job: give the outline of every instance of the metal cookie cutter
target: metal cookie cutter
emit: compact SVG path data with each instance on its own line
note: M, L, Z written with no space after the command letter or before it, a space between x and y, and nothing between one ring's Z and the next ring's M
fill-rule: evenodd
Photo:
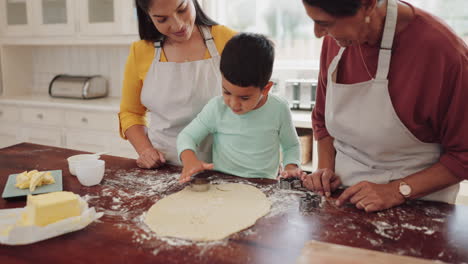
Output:
M206 172L202 172L195 175L193 175L191 180L190 181L190 187L192 191L199 192L205 192L209 190L210 188L210 177L212 174L213 173Z
M300 198L299 210L302 212L308 212L316 208L319 208L320 206L321 200L321 196L317 195L312 195L308 193L306 195Z
M292 185L293 189L299 189L303 187L302 185L302 181L298 178L293 178Z
M280 178L278 182L278 186L280 189L289 190L294 189L298 189L302 188L302 183L300 179L293 177L295 178Z
M280 178L277 183L278 184L278 188L280 189L287 190L291 190L293 186L291 180L287 178Z
M197 192L204 192L208 191L210 187L210 182L206 179L200 178L196 178L192 180L191 179L190 186L191 190Z

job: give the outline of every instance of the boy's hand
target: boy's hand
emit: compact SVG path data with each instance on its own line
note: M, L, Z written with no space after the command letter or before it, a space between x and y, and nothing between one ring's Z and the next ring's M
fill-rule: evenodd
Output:
M198 160L196 161L198 162L191 162L185 166L185 162L179 181L180 183L184 183L190 181L191 176L192 176L197 173L207 170L211 170L215 167L214 166L213 164L206 163L202 161Z
M297 165L293 164L289 164L285 167L284 171L281 172L281 177L283 178L287 178L296 177L300 179L301 179L307 174L301 170L303 169L298 168Z
M201 172L205 170L212 170L214 167L214 165L210 163L206 163L198 159L195 154L192 150L186 150L181 153L181 159L183 164L183 168L182 173L179 179L179 183L184 183L189 181L192 175Z

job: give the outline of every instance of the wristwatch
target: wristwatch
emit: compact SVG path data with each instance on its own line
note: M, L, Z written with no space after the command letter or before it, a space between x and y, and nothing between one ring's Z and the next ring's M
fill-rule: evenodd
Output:
M406 198L409 198L411 195L412 190L411 186L406 183L407 182L401 181L400 180L399 187L399 193Z

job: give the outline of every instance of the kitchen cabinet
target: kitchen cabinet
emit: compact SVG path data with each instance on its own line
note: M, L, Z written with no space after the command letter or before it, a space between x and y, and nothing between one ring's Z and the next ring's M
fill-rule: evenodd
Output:
M49 98L30 96L29 100L16 98L11 100L0 98L0 139L0 148L23 142L27 142L45 145L75 149L90 152L108 151L110 155L121 156L136 159L137 155L130 143L120 138L119 133L119 126L117 114L119 99L98 99L94 101L90 100L58 99L51 102ZM112 106L101 107L106 104Z
M65 134L65 140L67 148L75 149L83 151L94 152L109 151L109 155L118 155L115 153L111 153L109 147L108 138L111 137L108 133L102 133L94 131L84 130L75 130L67 130Z
M75 18L75 3L80 3L80 1L64 0L0 0L0 9L2 20L1 22L3 34L7 36L29 36L72 35L74 32Z
M25 124L20 130L19 140L22 142L27 142L44 145L59 147L63 146L63 137L60 128L49 127L45 126L30 126L29 124Z
M19 112L17 108L15 107L4 105L0 105L0 123L10 122L12 123L18 120L19 118Z
M63 119L63 112L59 111L55 109L45 108L42 107L38 108L27 107L21 109L21 118L26 124L53 126L60 126Z
M85 130L106 130L110 132L114 131L118 131L119 128L117 114L104 113L99 113L88 111L65 111L65 123L67 128Z
M0 24L2 29L1 33L10 36L25 36L33 34L33 2L29 0L0 0L1 7L0 8Z
M138 27L136 11L135 1L125 0L86 0L81 2L80 13L81 21L80 19L81 26L80 30L82 34L89 35L95 35L99 36L104 35L114 35L118 34L129 35L138 35Z
M0 128L0 148L3 148L16 144L23 142L19 139L18 135L19 133L19 127L17 126L13 123L2 122Z
M129 1L131 0L126 1L124 0L121 4L121 11L122 21L124 21L123 26L122 24L123 34L134 35L138 35L138 23L136 7L135 1Z
M56 36L67 37L71 44L71 39L84 37L88 39L95 37L127 35L137 35L137 22L136 11L134 1L126 0L82 0L78 1L68 0L0 0L0 11L1 19L0 23L2 38L15 37L39 37ZM58 43L64 42L64 39L57 39Z
M80 31L87 35L109 35L118 34L121 29L121 25L123 25L122 17L117 13L119 13L121 1L117 0L82 0L80 7Z
M15 123L19 118L19 113L15 107L0 105L0 148L6 147L14 144L21 143L18 137L19 131L19 127Z
M75 31L75 4L76 4L82 1L64 0L36 0L32 2L33 8L33 24L32 26L37 34L46 36L49 35L72 35Z

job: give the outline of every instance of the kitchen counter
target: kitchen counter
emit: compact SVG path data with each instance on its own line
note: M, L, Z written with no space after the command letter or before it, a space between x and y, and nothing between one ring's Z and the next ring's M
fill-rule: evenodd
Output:
M91 110L108 111L118 113L120 109L120 98L114 97L109 97L93 99L84 99L53 98L47 95L29 95L27 96L6 96L0 97L0 103L5 105L24 106L44 107L53 108L63 108L79 110ZM294 126L300 128L312 128L311 117L311 111L295 110L291 110Z
M115 112L115 113L119 112L120 104L120 98L110 97L91 99L81 99L59 98L54 98L47 95L29 95L27 96L6 96L0 97L0 103L5 105L22 106L44 107L53 108L63 108L79 110L94 110Z
M432 202L414 201L399 207L376 213L366 213L351 206L335 207L333 198L322 201L321 206L305 214L298 211L298 198L301 192L278 190L274 180L252 179L248 181L265 192L273 204L271 212L252 227L235 234L222 241L207 243L194 243L176 239L162 238L149 231L142 221L145 212L159 199L184 188L177 183L180 167L170 166L155 170L136 169L135 160L105 155L101 158L107 162L104 180L100 185L89 187L81 186L76 177L69 175L65 158L82 152L68 149L23 143L0 150L0 189L5 186L8 175L26 170L62 170L64 190L79 194L100 212L105 212L103 217L82 230L30 245L20 246L0 246L0 263L280 263L295 263L305 243L310 240L314 240L396 254L455 263L468 262L468 228L468 207ZM0 209L25 207L25 200L2 200L0 202ZM217 182L246 182L249 180L216 173Z

